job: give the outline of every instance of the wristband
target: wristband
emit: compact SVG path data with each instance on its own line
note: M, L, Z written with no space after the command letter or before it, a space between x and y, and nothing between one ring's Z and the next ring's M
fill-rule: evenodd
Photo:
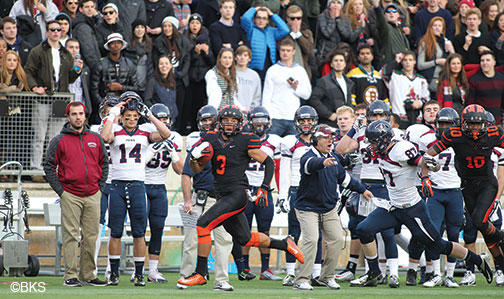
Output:
M346 135L351 138L353 138L353 137L356 133L356 132L355 128L352 127L347 133Z

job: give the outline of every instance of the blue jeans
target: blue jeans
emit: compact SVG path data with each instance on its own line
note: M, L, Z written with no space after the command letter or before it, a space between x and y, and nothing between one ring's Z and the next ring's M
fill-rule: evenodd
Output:
M298 133L295 128L293 120L276 119L272 119L272 125L269 131L270 134L275 134L281 137L283 137L289 135L294 135Z

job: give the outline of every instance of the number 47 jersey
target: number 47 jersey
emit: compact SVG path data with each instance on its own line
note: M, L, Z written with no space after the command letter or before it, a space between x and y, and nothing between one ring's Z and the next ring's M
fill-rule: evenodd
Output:
M493 164L491 161L491 155L494 147L504 147L504 132L502 128L495 126L491 126L487 127L484 134L481 134L476 140L471 136L464 134L460 126L454 126L444 131L440 139L433 145L433 149L438 153L440 153L451 147L455 150L455 167L460 177L463 178L486 177L493 174Z

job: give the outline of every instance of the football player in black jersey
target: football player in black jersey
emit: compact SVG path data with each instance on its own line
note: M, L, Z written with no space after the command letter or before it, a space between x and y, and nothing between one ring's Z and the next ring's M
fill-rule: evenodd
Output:
M256 194L252 196L256 202L260 203L267 200L267 193L272 191L269 186L274 173L274 162L267 154L260 150L261 145L259 137L251 133L244 133L240 131L243 119L242 113L237 106L226 105L218 113L218 130L205 133L198 144L192 149L191 154L190 166L194 173L199 173L205 166L196 160L202 156L204 150L210 143L215 151L211 160L214 183L217 198L217 202L200 217L197 222L198 246L198 254L196 271L188 277L178 280L177 284L183 287L206 284L208 277L207 259L211 249L211 230L220 225L226 229L241 246L248 246L279 249L291 253L303 264L304 258L302 253L290 237L280 240L271 238L264 234L250 231L246 217L243 212L249 200L247 191L248 187L248 182L245 171L251 158L265 165L264 181Z
M474 226L482 233L486 244L493 257L497 270L504 270L504 257L501 250L504 246L504 232L496 228L489 220L496 197L498 186L497 180L493 173L493 164L491 160L491 155L494 147L504 147L504 131L501 127L485 125L487 118L485 109L479 105L473 104L466 107L461 113L461 126L453 126L446 130L432 147L428 149L425 156L428 160L451 146L455 152L455 167L461 179L461 185L466 209L470 215Z

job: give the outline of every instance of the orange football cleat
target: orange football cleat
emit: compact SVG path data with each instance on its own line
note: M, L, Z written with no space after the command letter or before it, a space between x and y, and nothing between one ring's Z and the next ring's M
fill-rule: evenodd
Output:
M207 282L207 278L204 276L196 272L185 278L182 278L177 281L177 287L180 288L186 288L190 286L201 285L205 285Z
M304 255L295 243L291 236L289 236L284 240L286 240L287 246L287 251L291 254L302 264L304 263Z

